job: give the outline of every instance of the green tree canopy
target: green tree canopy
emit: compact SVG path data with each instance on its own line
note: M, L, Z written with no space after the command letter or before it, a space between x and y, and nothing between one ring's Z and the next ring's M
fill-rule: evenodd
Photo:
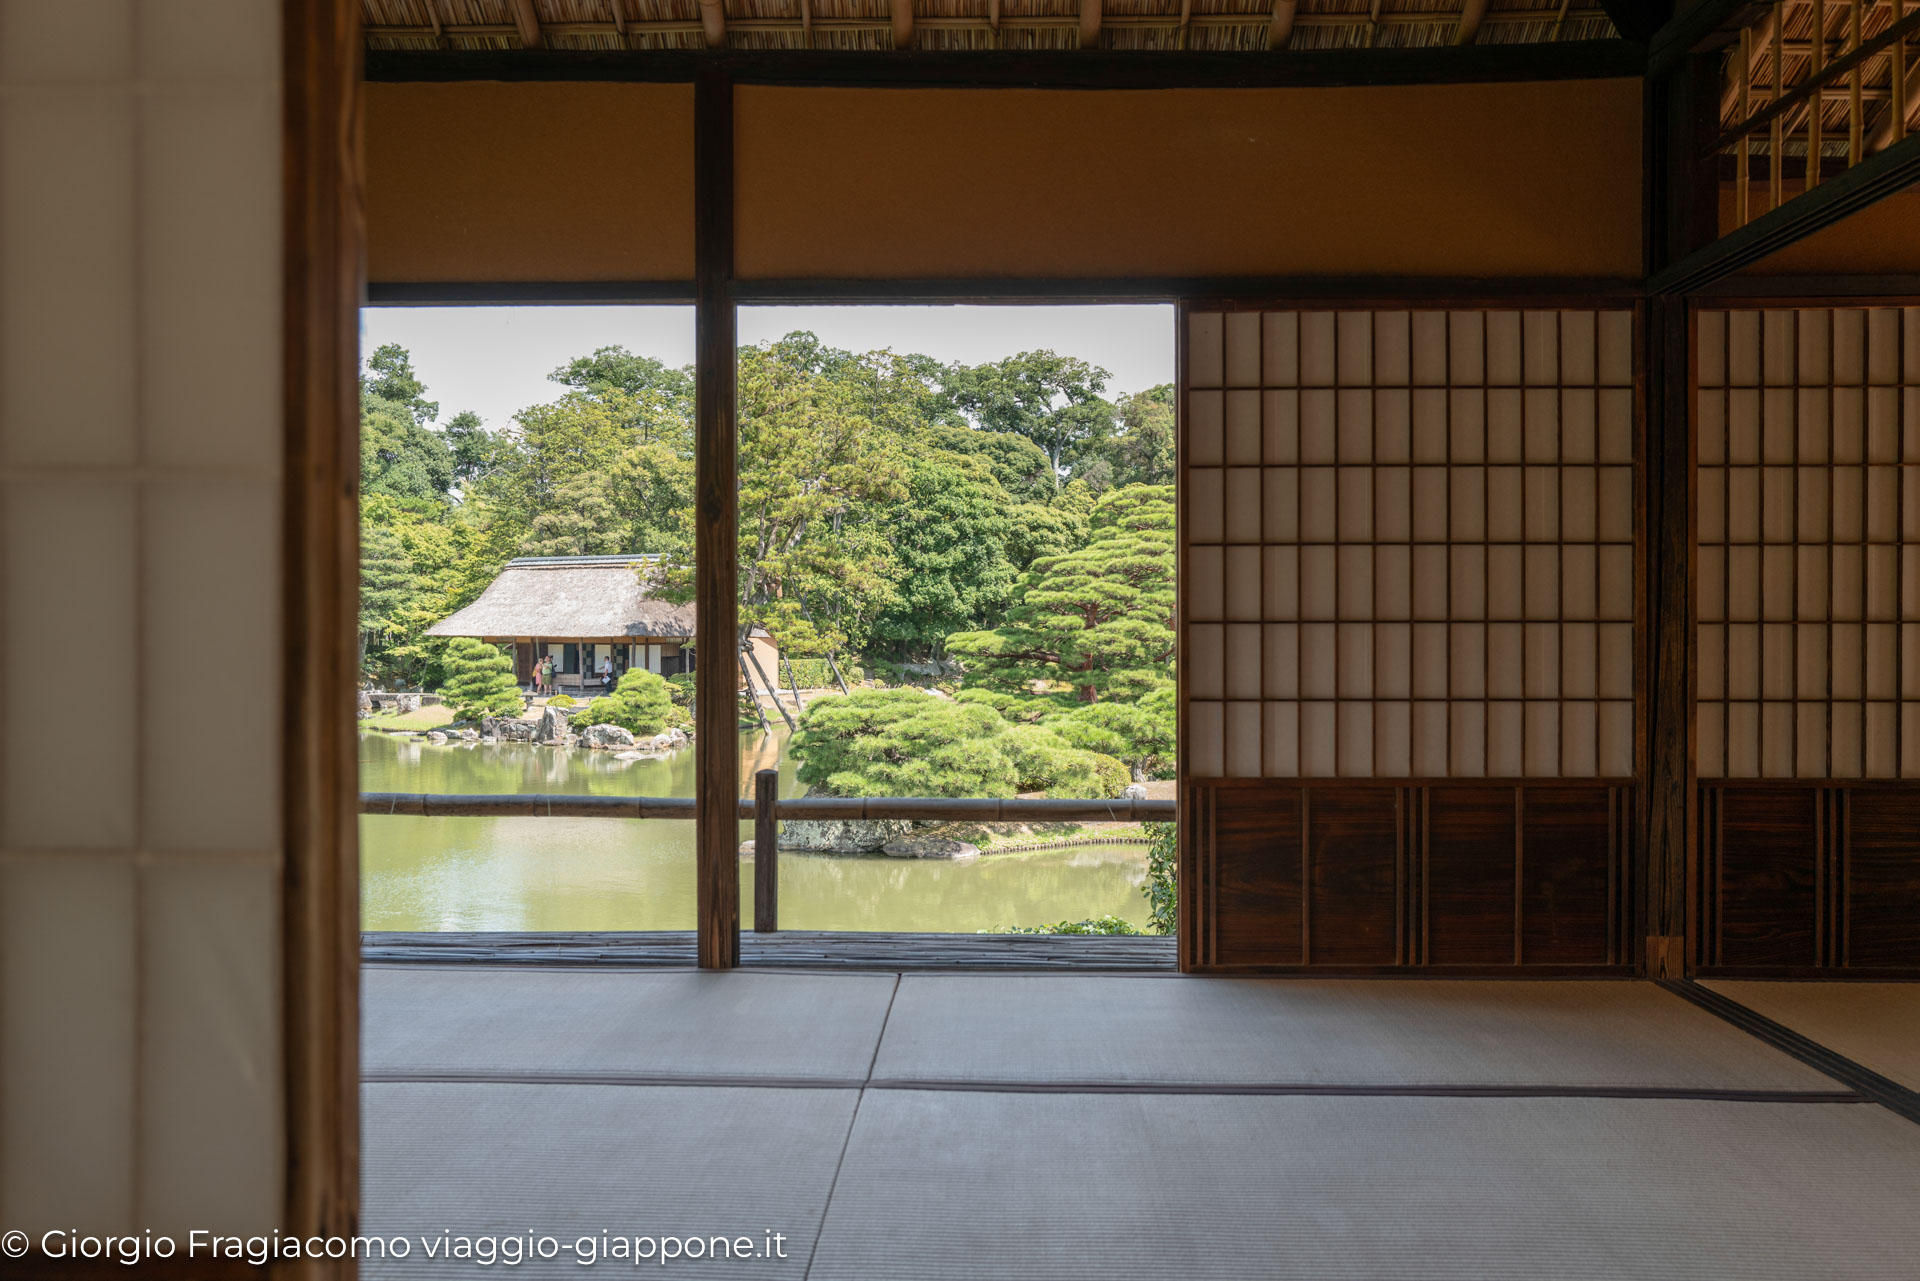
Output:
M1078 550L1036 560L1025 579L1022 599L999 628L949 636L947 649L964 661L970 682L1017 692L1032 692L1036 686L1068 686L1082 702L1092 703L1106 697L1136 698L1169 681L1174 648L1174 505L1171 487L1131 486L1103 495L1091 510L1089 542Z
M1109 372L1076 358L1040 349L979 366L954 366L948 371L944 388L946 397L976 425L988 431L1013 433L1029 440L1048 457L1053 486L1057 489L1070 455L1081 443L1104 436L1112 429L1113 405L1101 397Z
M872 637L904 647L934 648L951 632L979 626L1000 614L1015 587L1015 571L1006 550L1012 527L1003 509L1005 497L989 479L984 484L936 457L908 462L905 499L889 508L881 523L897 562L895 595L873 622Z

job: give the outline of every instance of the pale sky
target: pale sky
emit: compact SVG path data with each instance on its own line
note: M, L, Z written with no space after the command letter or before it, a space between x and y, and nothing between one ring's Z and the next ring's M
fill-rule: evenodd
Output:
M552 399L561 389L546 376L564 362L605 345L619 345L678 367L693 360L693 315L691 307L605 306L526 306L518 307L370 307L362 310L362 354L394 341L409 349L415 370L441 408L441 422L464 409L476 411L489 426L502 427L521 407ZM1164 305L1052 306L921 306L743 307L738 316L741 343L760 343L799 329L811 330L831 346L858 351L885 348L977 364L1041 347L1080 358L1110 371L1109 398L1174 380L1174 309Z

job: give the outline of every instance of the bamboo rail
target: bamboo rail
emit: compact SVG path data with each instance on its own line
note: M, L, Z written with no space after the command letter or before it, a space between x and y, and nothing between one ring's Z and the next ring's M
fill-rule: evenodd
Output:
M753 795L737 801L737 818L753 821L754 877L753 931L762 934L778 932L778 819L902 820L969 819L980 822L1021 821L1171 821L1175 815L1175 800L968 799L964 798L841 798L811 797L785 801L778 800L779 772L769 769L756 772ZM361 793L358 811L364 815L432 817L588 817L692 820L697 810L694 798L577 796L573 795L489 795Z
M775 817L780 820L968 820L978 822L1120 822L1173 821L1175 800L1079 799L867 798L806 797L775 801ZM692 820L696 805L692 798L620 797L555 794L476 795L472 794L361 793L358 811L364 815L427 817L582 817ZM736 804L740 820L755 819L756 798L743 796Z

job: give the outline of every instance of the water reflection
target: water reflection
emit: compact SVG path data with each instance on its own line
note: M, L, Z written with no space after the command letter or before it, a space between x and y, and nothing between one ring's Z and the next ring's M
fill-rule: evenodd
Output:
M528 818L417 818L366 816L361 821L363 928L370 930L472 931L689 930L694 926L693 833L691 822ZM781 926L792 929L964 932L1112 914L1143 924L1144 845L1114 844L1001 855L957 863L784 854L781 863ZM360 739L361 787L366 791L692 796L694 753L684 750L659 759L620 761L612 753L512 744L431 744L368 731ZM783 730L773 735L742 734L742 777L748 787L754 770L778 766L786 796L799 793ZM751 860L742 860L743 921L751 915Z

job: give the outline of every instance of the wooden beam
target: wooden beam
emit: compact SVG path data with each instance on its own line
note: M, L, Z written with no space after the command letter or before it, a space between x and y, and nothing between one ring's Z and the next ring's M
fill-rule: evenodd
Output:
M532 0L512 0L512 11L522 46L531 49L542 47L544 43L538 16Z
M727 47L727 20L723 0L699 0L702 33L706 46L712 50Z
M890 0L890 11L893 46L896 50L910 50L913 46L914 14L912 0Z
M1763 67L1769 66L1774 53L1775 27L1775 14L1769 11L1754 30L1752 51L1747 61L1747 82L1751 85L1760 75ZM1726 75L1720 98L1720 112L1723 119L1734 113L1742 81L1740 75L1740 60L1737 56L1729 59ZM1789 42L1788 50L1796 53L1802 51L1793 48L1793 42Z
M1292 37L1297 9L1297 0L1274 0L1267 36L1267 49L1286 49ZM1191 0L1183 0L1183 8Z
M1466 46L1474 43L1489 6L1489 0L1465 0L1455 32L1453 43L1457 46Z
M1103 12L1102 0L1079 0L1079 25L1078 30L1079 48L1084 49L1098 48Z
M1540 45L1492 44L1465 47L1289 50L1281 57L1267 52L1197 51L1172 52L1020 50L913 52L910 57L888 57L857 51L655 49L642 51L374 50L365 55L369 81L422 83L473 81L690 83L704 67L721 66L739 83L857 87L1136 89L1366 86L1639 78L1646 56L1629 42L1608 39ZM1271 23L1264 13L1253 21Z
M733 272L733 82L723 69L712 68L695 80L696 434L695 446L696 762L696 893L697 963L701 968L724 969L736 966L739 952L738 803L740 788L736 665L739 655L737 594L736 316L729 289Z
M1642 547L1646 639L1641 661L1646 692L1645 769L1648 782L1644 804L1641 891L1647 977L1680 978L1688 964L1689 883L1693 857L1694 810L1691 579L1692 518L1690 449L1689 308L1684 297L1652 298L1643 317L1642 366L1645 478Z
M281 375L283 435L280 614L284 627L277 711L282 727L279 899L280 1109L284 1133L278 1225L297 1237L352 1237L360 1199L359 1032L360 905L355 731L347 710L357 683L359 480L358 312L364 277L364 247L360 6L325 0L287 0L277 8L281 22ZM354 1274L351 1260L298 1265L307 1281L345 1280Z
M1920 135L1912 135L1723 237L1716 240L1654 275L1647 285L1652 294L1688 293L1753 263L1920 181Z

